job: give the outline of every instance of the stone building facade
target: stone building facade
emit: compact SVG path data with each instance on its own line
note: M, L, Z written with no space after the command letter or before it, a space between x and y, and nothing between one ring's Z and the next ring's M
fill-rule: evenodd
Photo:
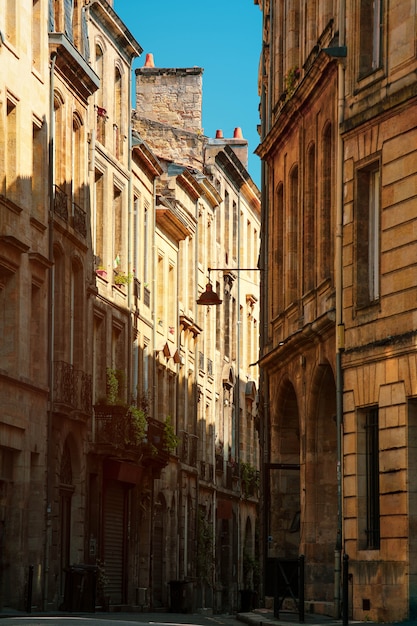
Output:
M153 119L139 96L140 109L131 113L132 62L143 50L106 0L83 2L18 0L0 6L0 143L0 299L2 304L0 390L0 607L79 610L116 607L165 608L176 598L169 581L180 581L186 592L186 608L209 607L216 611L237 609L244 578L254 585L258 507L257 365L259 308L257 272L239 272L239 267L256 267L260 227L260 196L246 169L247 144L242 137L221 141L204 137L201 126L202 70L169 70L170 94L185 99L183 77L193 82L192 122L186 124L167 109L167 118ZM196 302L209 277L208 267L216 268L216 282L227 290L227 307L200 308ZM162 125L168 130L160 144L155 140ZM216 443L223 441L222 454L216 455ZM226 327L228 350L222 339Z
M260 204L257 189L234 150L243 150L243 162L247 162L247 143L243 138L209 139L203 135L201 112L201 68L157 68L150 53L143 67L136 70L136 108L132 120L134 128L164 163L165 175L158 180L156 210L158 265L165 263L176 269L178 336L174 335L179 361L176 382L170 395L175 402L176 429L181 441L177 466L178 486L169 467L162 473L160 483L161 519L166 529L168 546L173 544L172 530L179 533L179 560L167 555L172 564L171 577L189 582L197 580L197 606L209 606L220 612L240 605L239 591L245 584L256 585L259 556L256 539L258 532L258 446L256 425L257 407L257 365L258 343L259 293L258 255ZM220 306L200 307L196 302L210 278L224 301ZM159 341L165 346L170 322L162 318L158 323ZM162 304L170 278L166 270L164 280L160 280L156 297ZM176 524L169 529L166 520L175 513ZM168 300L163 317L173 312ZM159 377L168 375L158 366ZM151 110L148 102L158 103Z
M305 604L316 611L339 614L342 607L341 570L344 554L349 558L348 598L350 615L355 619L394 621L415 617L414 469L415 425L414 326L416 281L413 272L416 166L415 141L416 93L416 9L414 3L374 2L259 2L265 20L260 82L263 138L259 150L263 160L263 237L261 258L267 269L266 289L261 298L263 336L261 365L263 378L265 497L272 507L265 521L266 571L284 558L305 557Z

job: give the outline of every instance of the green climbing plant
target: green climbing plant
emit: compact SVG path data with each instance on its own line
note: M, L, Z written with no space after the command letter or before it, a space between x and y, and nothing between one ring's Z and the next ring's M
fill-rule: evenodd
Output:
M174 427L172 423L172 418L169 414L166 418L164 425L164 447L167 451L172 452L175 450L180 442L180 439L176 436Z

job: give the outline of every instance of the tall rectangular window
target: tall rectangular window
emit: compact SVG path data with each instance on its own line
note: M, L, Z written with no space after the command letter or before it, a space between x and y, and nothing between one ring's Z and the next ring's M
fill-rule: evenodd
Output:
M123 258L123 233L122 210L122 191L114 185L113 192L113 205L114 227L113 244L114 248L113 261L113 268L120 270L127 271L127 262L126 258Z
M17 200L17 130L18 126L17 121L17 109L16 102L8 98L7 103L6 134L6 157L5 161L6 167L6 193L8 198L15 201Z
M378 300L380 295L379 283L380 279L380 175L379 164L369 166L357 171L356 204L357 208L356 231L356 281L357 303L358 307L366 306Z
M44 184L46 168L45 158L46 152L46 138L44 126L37 120L32 124L32 166L31 187L32 209L32 214L42 221L45 217L46 201L44 192L45 186Z
M5 24L6 38L9 43L15 46L17 37L16 35L17 31L17 20L18 8L16 0L6 0L6 7Z
M379 486L379 435L378 408L371 408L366 415L365 431L366 441L366 472L367 490L366 494L367 506L367 526L366 530L367 538L367 549L379 549L380 545L380 525Z
M380 549L380 480L379 475L380 471L379 464L379 414L378 407L374 406L360 412L358 430L358 483L359 545L360 549Z
M41 4L40 0L33 0L32 17L32 63L34 68L39 72L41 68L41 13Z
M381 66L381 50L382 28L382 0L362 0L360 4L360 40L359 71L361 77L377 69Z

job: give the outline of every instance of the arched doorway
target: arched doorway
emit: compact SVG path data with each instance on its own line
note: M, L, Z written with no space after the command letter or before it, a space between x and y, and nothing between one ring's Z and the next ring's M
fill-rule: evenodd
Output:
M336 419L336 393L334 377L330 365L321 365L313 385L311 417L306 424L307 443L306 454L305 489L306 493L305 534L305 545L303 549L306 557L306 596L324 602L333 602L334 590L334 554L337 530L337 442Z

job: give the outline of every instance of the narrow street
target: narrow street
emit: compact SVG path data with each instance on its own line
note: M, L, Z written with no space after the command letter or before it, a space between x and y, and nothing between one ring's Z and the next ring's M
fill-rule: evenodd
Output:
M104 626L109 623L124 626L133 622L155 626L161 626L165 625L174 626L188 625L197 626L236 626L239 622L231 616L226 615L206 616L195 614L151 613L111 613L46 615L23 615L10 616L2 618L0 613L0 626L49 626L57 624L64 626Z

